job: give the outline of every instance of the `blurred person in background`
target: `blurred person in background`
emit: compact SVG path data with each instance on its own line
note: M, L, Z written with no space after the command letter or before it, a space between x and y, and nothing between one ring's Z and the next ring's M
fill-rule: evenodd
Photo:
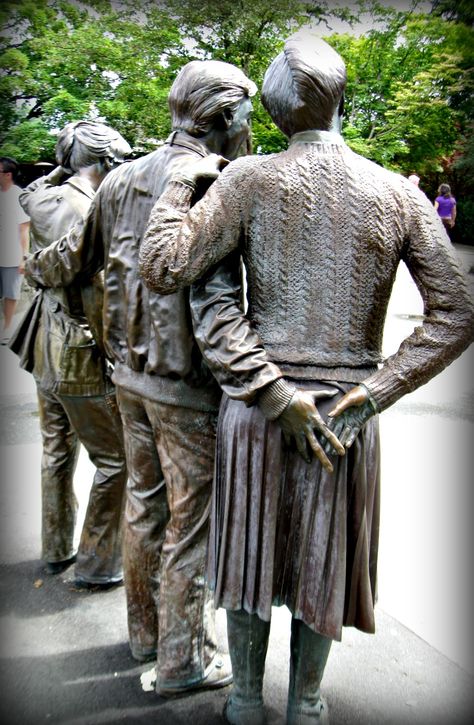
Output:
M444 226L449 237L455 224L456 216L456 200L451 193L451 189L449 185L443 182L439 187L437 196L434 202L434 206Z
M19 202L21 188L15 184L18 174L18 164L14 159L7 157L0 157L0 295L2 299L3 315L3 323L1 335L1 344L5 345L9 342L11 325L21 290L21 275L23 271L23 258L27 252L29 244L29 217L23 210Z

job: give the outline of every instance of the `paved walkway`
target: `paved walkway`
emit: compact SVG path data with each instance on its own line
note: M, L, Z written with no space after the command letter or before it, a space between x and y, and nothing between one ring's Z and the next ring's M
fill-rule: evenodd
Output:
M472 549L471 514L472 458L472 357L469 351L437 379L382 415L383 463L382 540L380 554L380 596L376 614L377 634L372 637L351 629L345 630L342 643L334 644L322 687L330 705L331 725L460 724L474 715L474 683L472 664L472 563L467 555ZM166 701L141 689L140 674L148 667L134 662L128 651L124 592L122 587L108 592L85 592L74 589L71 569L58 577L46 576L40 561L40 443L34 385L31 376L18 369L16 357L3 346L0 350L0 444L3 479L0 491L0 648L1 720L5 725L131 723L169 725L217 725L223 722L220 714L228 689ZM283 725L286 704L289 621L287 610L275 608L265 680L265 694L270 725ZM385 345L394 348L416 322L418 300L402 272L395 288ZM93 468L82 452L76 476L81 514L84 509ZM217 612L220 641L225 649L225 615ZM471 257L469 248L462 258L466 265Z

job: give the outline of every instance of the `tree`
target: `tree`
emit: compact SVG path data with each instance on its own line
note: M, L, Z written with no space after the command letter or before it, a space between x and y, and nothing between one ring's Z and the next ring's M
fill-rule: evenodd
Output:
M121 0L119 5L112 0L88 0L80 3L69 0L11 0L3 4L0 16L3 29L0 45L2 74L0 78L0 142L3 152L25 161L52 158L56 133L66 122L80 117L103 120L120 130L138 153L150 150L169 134L168 92L179 68L193 58L217 58L237 64L260 85L265 67L281 46L283 37L309 19L321 20L331 14L326 3L307 0L275 0L270 4L265 0L207 0L203 3L186 0ZM286 142L265 113L257 99L255 103L254 143L265 151L280 149Z
M56 134L67 121L81 118L100 119L119 129L139 154L151 150L164 140L171 129L166 95L181 65L195 58L216 58L239 65L260 87L265 69L290 33L305 24L319 25L320 32L327 30L327 39L344 57L348 70L344 134L349 146L363 155L404 174L416 171L432 192L442 176L467 191L473 190L474 146L472 142L474 43L470 3L433 0L433 13L417 13L416 0L412 10L404 12L378 4L377 0L358 0L351 10L334 8L333 0L205 0L76 0L8 0L0 6L0 137L1 153L28 162L53 159ZM284 149L288 143L263 109L258 96L254 100L253 131L254 150L265 153ZM362 35L331 35L331 18L342 17L354 24L362 12L371 14L373 27Z
M169 129L166 95L177 68L186 58L179 29L169 15L155 6L144 22L136 22L141 7L139 2L129 4L127 14L117 11L109 0L93 0L81 5L61 0L22 0L2 6L4 34L1 46L0 113L0 141L3 151L25 161L52 156L56 133L66 122L80 118L100 119L116 127L135 147L150 146L149 138L165 136ZM24 137L36 140L36 146L22 143Z
M441 169L441 160L453 153L469 117L468 99L472 90L472 76L468 70L472 67L473 39L471 30L462 24L446 22L438 18L393 12L385 29L372 31L358 38L349 35L328 37L328 41L342 54L348 67L345 135L350 145L357 151L379 163L404 173L416 171L422 176Z
M460 22L472 27L474 23L474 8L472 0L433 0L431 12L449 21L455 21Z
M207 0L201 4L191 0L166 0L165 7L173 14L190 44L195 58L213 58L236 64L260 87L266 68L283 46L285 38L303 25L325 23L328 28L332 18L339 17L354 23L358 15L346 8L335 8L331 1L319 0L226 0ZM270 119L258 97L253 100L252 132L255 151L262 153L270 153L287 147L287 140Z

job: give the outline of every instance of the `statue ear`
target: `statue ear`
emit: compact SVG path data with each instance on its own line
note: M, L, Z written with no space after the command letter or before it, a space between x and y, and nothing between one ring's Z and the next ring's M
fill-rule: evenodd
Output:
M233 120L233 115L230 109L225 108L216 118L215 126L217 130L221 130L226 131L232 126Z
M340 117L342 117L344 112L345 97L344 94L341 97L339 104L338 111L339 118Z

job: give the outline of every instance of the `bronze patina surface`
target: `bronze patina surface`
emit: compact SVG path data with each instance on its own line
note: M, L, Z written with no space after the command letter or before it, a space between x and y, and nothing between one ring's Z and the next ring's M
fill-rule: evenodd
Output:
M343 624L373 632L379 516L379 458L377 414L442 370L471 343L473 332L473 309L458 259L430 202L411 182L351 152L340 134L346 73L343 61L329 45L307 33L290 38L265 75L261 99L277 125L290 139L288 150L277 154L240 158L220 173L222 162L218 157L206 159L174 176L152 211L140 254L140 267L150 289L164 294L196 282L192 297L195 332L204 356L227 395L221 405L210 543L210 574L217 605L228 609L228 631L235 686L224 713L230 723L265 722L261 687L272 604L286 604L292 613L291 660L287 723L327 722L327 707L319 692L331 640L340 638ZM424 322L387 361L380 356L384 321L397 266L405 262L425 301ZM248 279L247 335L217 334L221 310L209 270L230 252L243 257ZM203 199L192 206L194 184L202 177L216 179ZM296 447L283 445L282 437L296 440ZM237 329L245 330L244 318Z
M20 364L34 375L37 387L43 448L41 468L42 494L42 555L52 573L59 571L75 554L73 540L76 517L76 501L72 484L80 443L84 445L96 469L77 553L75 569L76 581L83 585L108 585L122 581L122 528L124 495L127 477L121 420L103 351L97 341L100 328L103 286L100 276L86 281L77 280L64 287L58 277L53 288L38 291L10 346L20 357ZM76 222L85 218L97 188L108 171L128 154L131 148L116 131L102 124L91 122L69 123L59 134L56 153L60 166L48 175L33 182L21 193L21 202L31 219L31 246L33 252L43 249L67 232Z

